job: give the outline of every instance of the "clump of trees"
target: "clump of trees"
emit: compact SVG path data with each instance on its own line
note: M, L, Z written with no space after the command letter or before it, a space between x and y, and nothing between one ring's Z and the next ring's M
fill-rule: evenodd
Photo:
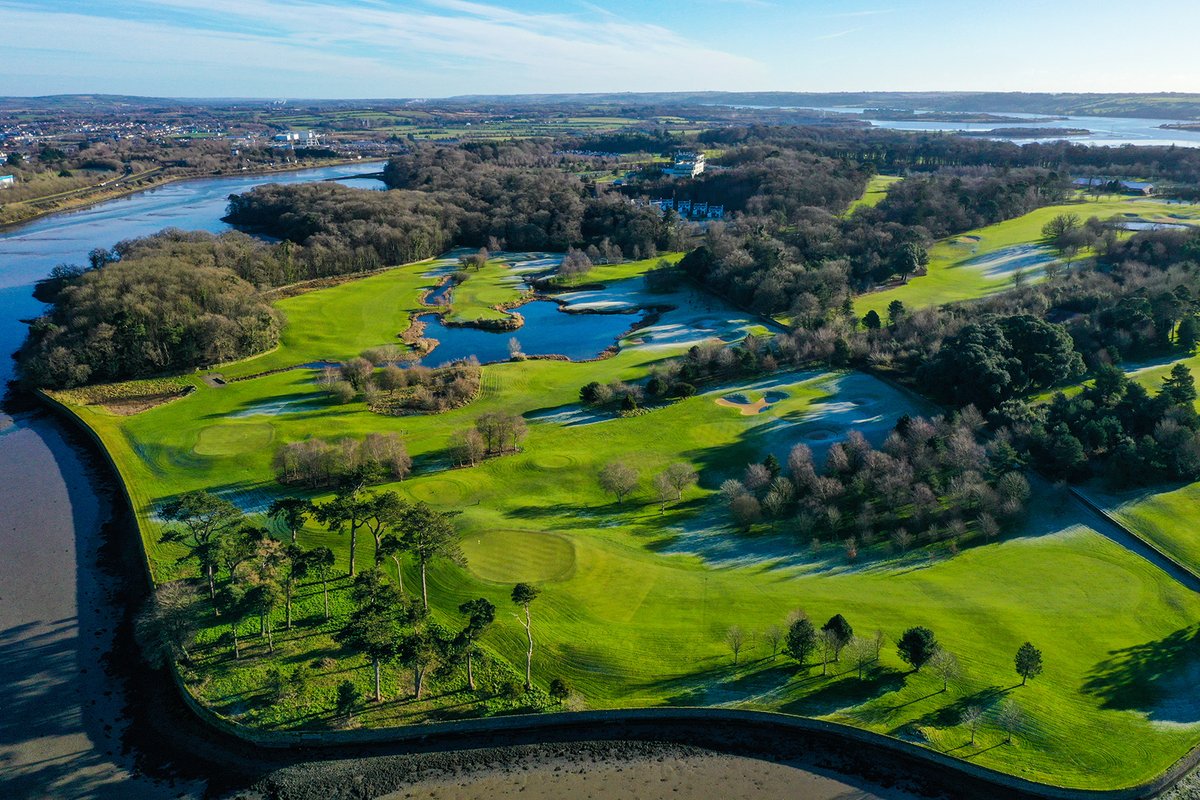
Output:
M249 356L273 347L278 341L280 321L277 313L252 285L225 268L198 265L164 257L142 257L113 262L70 278L56 293L51 310L31 323L28 336L17 357L21 377L32 386L62 389L92 383L111 382L195 369Z
M719 493L735 522L746 528L765 519L790 524L798 536L816 543L833 542L842 545L851 561L859 555L860 549L876 545L906 550L916 540L926 544L948 541L955 545L975 536L988 541L998 535L1004 523L1020 517L1031 490L1009 448L988 443L983 436L985 420L970 406L954 416L930 419L902 417L879 451L856 430L829 448L822 468L816 465L808 445L798 444L790 452L786 469L772 456L761 463L748 464L742 477L725 480Z
M334 440L311 438L286 444L280 447L275 456L276 475L280 483L301 485L311 488L338 486L360 487L367 484L391 480L404 480L411 472L413 463L402 438L397 433L372 433L361 439L346 437Z
M1017 401L1001 407L995 416L1004 442L1008 441L1017 452L1026 454L1042 471L1057 479L1082 480L1096 474L1104 477L1116 488L1165 480L1194 480L1200 476L1200 419L1194 410L1197 393L1193 376L1187 366L1177 363L1163 380L1159 392L1153 395L1114 366L1103 366L1096 371L1093 383L1071 399L1060 393L1046 406L1030 406Z
M567 278L571 278L583 275L590 271L593 266L592 259L584 252L572 247L567 252L557 271L557 275Z
M527 424L522 416L509 412L498 411L485 414L476 419L474 430L478 435L478 439L470 437L472 441L477 441L482 447L480 458L518 452L528 432Z
M664 514L668 503L682 501L684 491L698 482L699 475L688 463L678 462L669 465L652 477L652 485L656 499L660 506L660 512ZM606 463L600 470L597 477L600 488L607 494L612 494L620 504L639 487L641 479L639 471L624 460L617 459Z
M256 526L230 501L204 491L190 491L164 503L157 511L165 524L160 539L164 543L181 545L186 551L183 560L195 561L207 586L211 608L229 628L235 658L240 658L239 629L247 617L258 616L261 634L270 649L274 649L272 614L283 607L286 627L291 628L291 606L295 582L310 576L326 584L334 562L333 553L323 546L307 550L295 545L286 545L272 537L266 529ZM186 655L187 630L182 609L194 612L196 604L178 583L165 585L144 616L148 653Z
M591 382L580 388L580 402L587 406L603 408L618 408L624 411L633 411L650 401L683 399L695 395L699 384L716 380L731 380L773 371L791 358L792 352L781 350L779 342L748 334L742 341L732 345L715 342L706 342L692 346L684 356L665 360L651 366L649 378L642 384L617 381L607 383Z
M972 405L986 412L1014 396L1045 389L1077 378L1084 373L1084 362L1065 328L1028 314L988 317L967 325L954 335L946 338L939 350L917 372L916 379L934 397L958 407Z
M402 367L396 362L407 360L407 354L394 347L382 347L365 351L362 356L338 365L330 365L323 368L317 378L317 383L337 403L346 404L362 397L371 411L383 414L400 414L414 411L436 413L463 406L477 397L481 387L482 370L476 359L470 358L435 368L418 365Z

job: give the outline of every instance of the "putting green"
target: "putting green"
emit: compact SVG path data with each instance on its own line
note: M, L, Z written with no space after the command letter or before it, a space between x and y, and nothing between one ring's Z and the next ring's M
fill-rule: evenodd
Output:
M536 454L529 458L529 465L537 469L546 470L558 470L576 466L578 460L570 454L562 453L550 453L548 454Z
M468 487L456 478L443 477L428 480L412 488L411 493L416 499L435 504L450 503L448 504L461 503L469 491Z
M571 576L575 566L575 547L569 539L554 533L510 530L485 531L464 539L461 545L467 557L470 572L482 580L493 583L509 584L519 582L539 583L561 581Z
M209 426L200 430L193 450L197 455L208 456L227 456L258 451L268 446L274 437L274 430L269 423L224 423Z

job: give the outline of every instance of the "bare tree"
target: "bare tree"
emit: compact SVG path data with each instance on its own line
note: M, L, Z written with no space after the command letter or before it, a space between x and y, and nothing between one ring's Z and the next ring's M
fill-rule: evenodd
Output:
M823 676L827 674L827 668L829 663L834 660L835 655L841 647L838 635L835 631L827 629L821 629L818 634L818 649L821 657L822 671Z
M867 666L872 663L875 657L874 640L864 637L854 636L847 645L846 650L850 661L857 671L858 679L862 679Z
M785 633L782 627L776 625L772 625L765 629L762 634L763 641L771 648L771 659L774 660L785 637Z
M744 647L746 640L745 634L741 627L735 625L728 629L725 636L725 641L733 655L733 662L736 667L740 652Z
M197 599L195 590L183 580L159 584L136 619L135 633L146 660L156 667L167 665L181 658L188 660L190 647L199 627L195 606Z
M753 491L764 488L769 485L773 477L769 469L761 463L752 463L746 466L743 482L746 487Z
M958 679L961 675L961 669L955 655L942 648L938 648L928 663L933 672L943 679L943 692L947 691L949 681Z
M983 711L981 707L977 705L972 705L964 709L959 720L971 733L970 744L974 746L977 732L983 720Z
M660 502L660 515L665 513L666 506L677 493L668 475L664 472L655 475L652 481L652 485L657 496Z
M460 466L474 466L484 459L486 451L486 445L483 437L477 429L472 428L457 432L451 437L449 447L453 460Z
M689 464L678 462L669 466L663 474L668 482L675 490L677 501L681 501L683 492L698 481L698 474Z
M871 641L873 652L873 662L878 663L885 639L883 631L877 629L873 635Z
M1005 731L1006 735L1005 744L1011 743L1014 735L1020 731L1025 721L1024 712L1014 700L1008 699L1000 705L997 715L997 723L1001 729Z
M616 496L619 504L623 502L624 497L629 495L636 487L638 482L638 472L623 461L612 461L605 465L599 473L599 483L603 490Z

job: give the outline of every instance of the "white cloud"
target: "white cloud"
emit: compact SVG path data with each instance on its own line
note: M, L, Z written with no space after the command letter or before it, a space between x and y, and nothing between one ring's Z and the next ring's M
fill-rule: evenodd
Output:
M201 94L244 94L228 83L241 72L246 87L279 87L267 95L314 96L315 89L343 96L424 96L465 93L734 88L763 82L767 69L756 60L699 45L662 26L629 22L611 15L581 16L563 13L527 13L469 0L429 0L421 6L363 2L348 5L327 0L133 0L132 7L144 13L136 22L101 13L41 11L25 3L0 0L8 42L37 41L43 49L61 52L62 70L70 71L71 60L102 60L110 66L96 79L113 78L140 64L151 70L141 83L162 82L178 70L181 85L200 86L210 75L215 85ZM29 62L10 44L0 61L0 91L14 91L2 74L16 72L17 61ZM161 19L163 8L176 12L169 21Z

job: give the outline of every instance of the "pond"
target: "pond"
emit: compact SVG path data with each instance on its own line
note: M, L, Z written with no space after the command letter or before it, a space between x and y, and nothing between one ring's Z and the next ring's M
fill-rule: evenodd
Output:
M439 340L439 344L422 362L434 366L474 356L482 363L505 361L510 359L510 339L517 338L521 352L528 356L560 355L576 361L594 358L611 346L642 317L638 314L606 314L568 313L560 311L557 303L547 300L536 300L517 308L526 321L522 327L513 331L491 331L473 327L446 326L436 314L425 314L418 318L427 323L425 336Z

